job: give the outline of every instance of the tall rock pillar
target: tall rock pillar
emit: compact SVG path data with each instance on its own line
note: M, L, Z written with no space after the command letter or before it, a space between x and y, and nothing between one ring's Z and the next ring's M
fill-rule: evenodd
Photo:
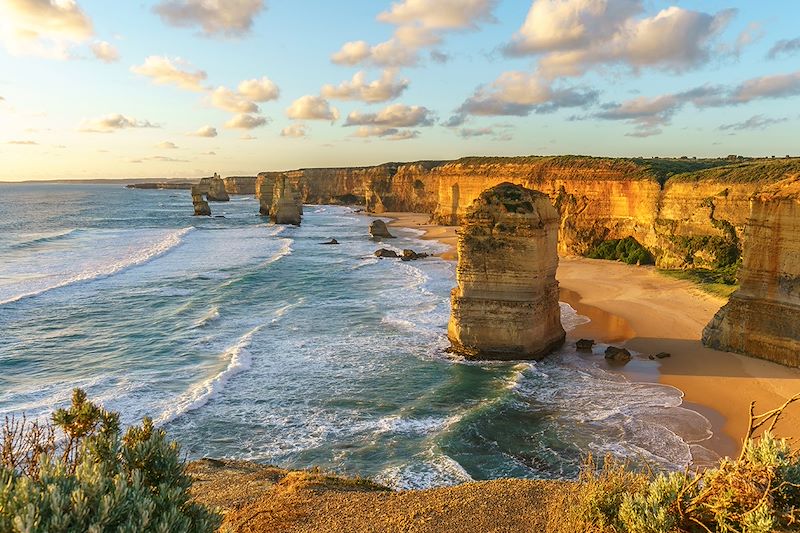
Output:
M565 333L560 321L560 310L556 278L559 215L545 194L509 183L503 183L483 192L468 210L459 233L458 250L457 285L451 292L451 317L447 328L453 351L472 359L539 359L564 343Z
M711 348L735 352L800 368L800 175L777 183L752 197L750 217L745 227L745 243L742 266L739 273L741 285L703 331L703 343Z
M290 181L284 173L275 178L275 185L273 195L273 201L270 213L270 218L277 224L285 224L300 225L302 216L302 205L295 190Z

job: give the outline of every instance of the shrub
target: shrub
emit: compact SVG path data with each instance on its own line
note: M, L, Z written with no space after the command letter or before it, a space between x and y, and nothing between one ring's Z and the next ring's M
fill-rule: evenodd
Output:
M0 531L17 532L197 532L214 531L221 522L217 513L190 501L191 478L186 474L177 443L168 441L164 430L155 428L150 419L145 419L141 426L131 427L121 438L118 414L110 412L88 401L84 392L76 388L69 409L61 409L52 414L53 426L7 420L1 445L3 452L0 462Z
M589 251L588 257L596 259L605 259L609 260L622 261L628 264L654 264L654 259L651 253L645 248L633 237L631 236L618 240L608 240L603 242Z

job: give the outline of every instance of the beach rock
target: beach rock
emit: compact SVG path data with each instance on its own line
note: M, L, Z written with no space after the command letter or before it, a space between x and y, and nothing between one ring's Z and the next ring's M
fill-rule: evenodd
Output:
M374 253L375 256L381 258L397 258L400 256L395 251L383 248L381 248Z
M752 197L750 215L744 234L747 245L744 249L743 263L739 272L740 287L704 329L702 339L706 347L739 353L795 367L800 367L800 172L792 177L777 183Z
M631 360L632 356L630 352L626 349L612 346L609 346L605 351L605 359L614 361L619 362L626 363Z
M557 246L559 215L546 195L511 183L503 183L482 193L468 211L458 237L457 285L451 292L451 316L447 329L452 351L472 359L539 359L564 343L565 333L560 321L558 286L555 275L558 264Z
M334 238L333 238L328 241L320 243L322 245L339 245L340 243Z
M216 172L213 177L201 178L199 185L204 191L208 201L219 202L226 202L230 200L229 194L226 190L224 181Z
M302 218L302 205L299 200L298 196L291 183L285 174L281 174L275 178L275 185L270 212L270 219L277 224L294 225L300 225Z
M377 219L370 224L369 231L372 238L395 238L389 231L387 226L383 220Z
M671 357L671 354L667 352L660 352L656 354L655 355L654 357L658 359L662 359Z
M203 188L194 185L191 190L192 200L195 216L211 216L211 210L209 205L204 196Z
M402 253L401 260L404 261L408 261L417 260L429 257L428 253L418 253L412 250L408 249L404 249Z
M580 351L591 351L593 346L596 342L592 339L581 339L576 342L576 349Z

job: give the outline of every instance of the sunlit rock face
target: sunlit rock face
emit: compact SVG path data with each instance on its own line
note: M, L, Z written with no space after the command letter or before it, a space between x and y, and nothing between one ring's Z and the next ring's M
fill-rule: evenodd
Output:
M559 216L547 195L510 183L503 183L483 192L466 212L458 241L457 285L451 293L451 315L448 330L453 352L472 359L539 359L564 343L565 332L561 324L558 297L558 284L556 280Z
M200 181L199 185L205 192L208 201L222 202L226 202L230 200L229 193L226 191L225 182L217 173L213 177L203 178Z
M272 207L276 176L280 173L266 172L259 174L256 181L255 190L256 197L259 199L259 212L261 216L269 216Z
M223 178L224 185L226 192L230 195L254 195L256 185L257 177L253 176L232 176Z
M205 198L205 193L203 188L196 185L193 185L191 191L195 217L196 216L211 216L211 211L209 205Z
M276 177L270 214L271 220L277 224L283 224L300 225L302 216L302 205L297 192L290 181L284 173Z
M793 176L761 191L752 197L750 215L745 230L746 245L739 275L741 286L703 331L703 343L712 348L741 353L791 366L800 367L800 176Z

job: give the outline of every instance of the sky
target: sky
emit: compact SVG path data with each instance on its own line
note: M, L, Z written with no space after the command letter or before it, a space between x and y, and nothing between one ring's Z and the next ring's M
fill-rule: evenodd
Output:
M193 177L211 175L255 175L258 171L327 166L348 166L480 155L726 156L800 155L800 0L187 0L0 0L0 180L160 177Z

